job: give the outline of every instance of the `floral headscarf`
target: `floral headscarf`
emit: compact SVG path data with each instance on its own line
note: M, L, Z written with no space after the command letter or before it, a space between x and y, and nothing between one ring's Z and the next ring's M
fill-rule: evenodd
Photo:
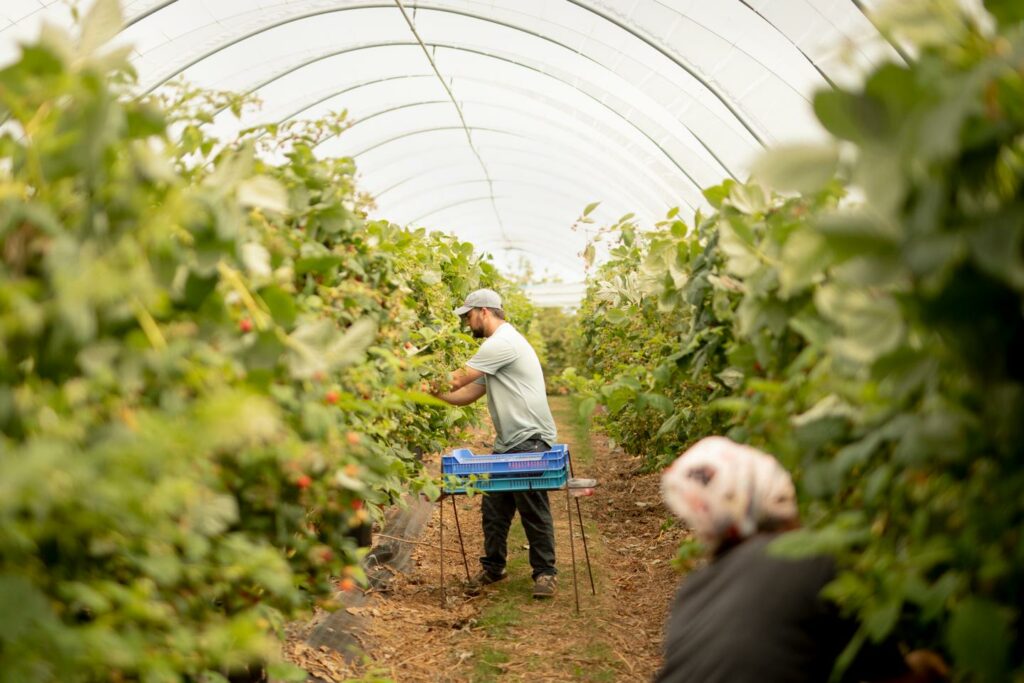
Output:
M690 527L701 541L712 549L716 548L726 539L744 539L761 530L773 528L797 518L798 513L795 498L795 490L791 477L775 458L754 448L736 443L724 437L703 438L675 460L662 476L662 495L668 507Z

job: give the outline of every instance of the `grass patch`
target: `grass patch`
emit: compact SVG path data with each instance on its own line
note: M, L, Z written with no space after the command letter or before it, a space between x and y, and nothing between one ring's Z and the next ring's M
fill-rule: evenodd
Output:
M518 606L503 596L494 600L482 613L479 622L480 627L486 630L490 636L506 636L510 627L518 624L521 616Z
M508 544L510 550L507 568L510 577L485 589L490 593L486 608L482 611L478 622L489 638L502 639L508 637L510 629L520 624L522 616L523 595L527 595L532 585L527 555L514 551L525 543L525 534L517 518L509 532ZM500 665L509 662L509 655L491 645L483 645L475 651L475 665L472 676L473 683L487 683L498 680L504 672Z
M472 676L473 683L490 683L498 680L500 676L504 673L501 665L506 664L509 660L509 654L492 648L485 648L478 652L475 665Z
M582 417L579 413L577 400L573 397L551 396L548 401L557 422L568 425L572 431L573 442L572 447L572 456L575 463L587 465L592 464L594 460L594 454L591 444L591 419Z

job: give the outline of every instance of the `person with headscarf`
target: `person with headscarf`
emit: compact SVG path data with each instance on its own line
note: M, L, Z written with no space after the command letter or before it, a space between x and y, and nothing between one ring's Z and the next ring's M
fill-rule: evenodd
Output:
M662 495L669 509L686 524L711 555L709 563L685 577L672 605L665 632L663 666L654 680L658 683L759 683L828 681L837 658L854 634L855 624L841 618L835 606L820 597L821 589L835 577L835 563L828 557L783 558L768 553L768 545L778 536L799 526L795 487L790 476L773 456L722 437L706 437L685 452L662 475ZM893 642L878 645L866 643L844 675L843 681L941 681L945 664L931 652L916 652L904 659Z

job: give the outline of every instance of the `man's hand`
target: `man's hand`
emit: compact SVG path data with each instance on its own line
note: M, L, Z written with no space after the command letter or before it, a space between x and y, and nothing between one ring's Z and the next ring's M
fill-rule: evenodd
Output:
M950 670L947 664L939 654L933 651L922 649L909 652L905 658L906 663L916 677L916 681L945 681L949 679Z
M486 393L486 387L481 384L471 383L463 387L448 393L438 395L437 397L450 404L457 406L463 406L471 404Z
M465 406L477 400L486 393L485 385L475 383L478 378L482 377L483 373L467 366L451 374L447 380L424 381L421 385L421 390L434 396L450 404L458 406Z
M941 683L949 680L949 667L938 653L928 650L915 650L910 652L904 657L905 663L909 671L902 675L895 678L888 678L874 683Z

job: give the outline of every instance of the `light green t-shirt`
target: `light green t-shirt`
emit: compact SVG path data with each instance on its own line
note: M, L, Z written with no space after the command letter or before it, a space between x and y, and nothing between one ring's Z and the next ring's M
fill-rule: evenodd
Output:
M505 452L531 437L538 435L549 444L555 444L556 427L548 404L543 373L538 357L529 342L509 323L503 323L491 336L484 340L476 355L467 362L468 367L484 372L484 377L475 381L485 385L488 399L488 408L497 433L494 449L497 453Z

